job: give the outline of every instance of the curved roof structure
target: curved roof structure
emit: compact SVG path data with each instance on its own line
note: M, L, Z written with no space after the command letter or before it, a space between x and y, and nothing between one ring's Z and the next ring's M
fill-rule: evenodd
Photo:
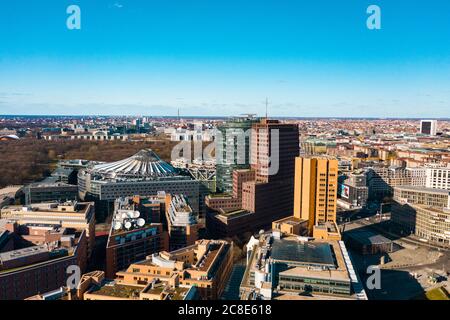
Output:
M5 140L19 140L20 138L16 135L2 135L4 136L0 136L0 139Z
M126 178L156 178L176 175L175 169L169 164L160 159L159 156L150 149L144 149L130 157L119 161L108 163L98 164L93 167L92 172L102 175L119 178L121 177Z

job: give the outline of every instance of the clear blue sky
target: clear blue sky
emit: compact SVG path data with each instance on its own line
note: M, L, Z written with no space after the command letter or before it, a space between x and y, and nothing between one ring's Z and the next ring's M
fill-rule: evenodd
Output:
M8 0L0 3L0 114L95 114L176 115L178 107L182 115L230 115L242 113L264 113L264 101L267 96L270 102L269 116L299 116L450 117L450 0L328 0L92 0ZM378 4L382 11L382 30L372 31L366 28L366 10L369 4ZM74 31L66 29L66 7L71 4L80 5L82 15L82 29Z

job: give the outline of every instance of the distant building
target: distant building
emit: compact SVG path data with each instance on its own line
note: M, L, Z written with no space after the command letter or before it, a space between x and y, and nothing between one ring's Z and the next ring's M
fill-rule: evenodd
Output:
M169 136L171 141L186 141L207 142L214 141L215 134L215 130L211 129L203 129L199 127L192 130L180 128L172 128L164 131Z
M436 136L437 132L437 120L421 120L420 125L420 133L426 135Z
M14 204L16 198L22 190L23 186L21 185L11 185L13 186L8 186L4 188L0 189L0 209L8 205Z
M246 247L247 251L247 266L240 287L240 295L242 300L302 299L309 299L313 298L320 299L355 299L368 300L363 288L354 271L353 266L343 241L308 241L308 239L295 236L285 235L279 232L259 234L259 238L252 237Z

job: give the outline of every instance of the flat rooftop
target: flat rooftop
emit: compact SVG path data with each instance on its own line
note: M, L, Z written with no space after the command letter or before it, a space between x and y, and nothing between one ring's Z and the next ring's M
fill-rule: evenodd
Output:
M111 282L104 285L94 287L88 294L93 294L112 297L119 298L124 298L128 299L135 298L139 297L139 293L144 289L140 286L133 286L129 285L119 284L115 282Z
M317 279L323 279L340 281L349 282L350 284L350 279L347 273L345 272L334 270L317 270L309 269L302 267L296 267L289 269L279 273L280 275L287 276L303 277Z
M393 242L389 239L379 234L376 234L372 232L367 230L362 230L354 229L345 233L345 237L350 237L356 240L361 243L370 245L391 243Z
M393 188L396 189L408 191L412 191L416 192L418 191L436 194L449 195L450 195L450 190L440 189L428 188L420 186L410 186L407 185L403 186L398 186Z
M336 266L330 244L326 243L317 243L301 242L295 239L291 239L275 239L272 244L271 257L276 260L285 261L292 261L304 263L318 264L335 268Z
M0 253L0 262L4 262L23 258L35 255L49 253L49 251L47 245L41 245L39 246L34 246L16 250L9 251L2 253Z

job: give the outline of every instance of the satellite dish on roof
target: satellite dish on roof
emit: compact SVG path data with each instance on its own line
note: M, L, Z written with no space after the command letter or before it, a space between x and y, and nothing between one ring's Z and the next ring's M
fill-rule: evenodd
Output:
M134 216L132 217L136 219L140 217L140 212L138 211L134 211Z
M120 222L115 222L114 225L114 230L120 230L122 227L122 223Z
M126 221L124 225L126 229L130 229L132 226L131 222L129 221L127 221L127 223Z
M132 211L128 211L127 213L127 217L130 218L134 218L134 212Z
M145 224L145 220L143 218L139 218L137 221L137 225L140 227L143 227Z

